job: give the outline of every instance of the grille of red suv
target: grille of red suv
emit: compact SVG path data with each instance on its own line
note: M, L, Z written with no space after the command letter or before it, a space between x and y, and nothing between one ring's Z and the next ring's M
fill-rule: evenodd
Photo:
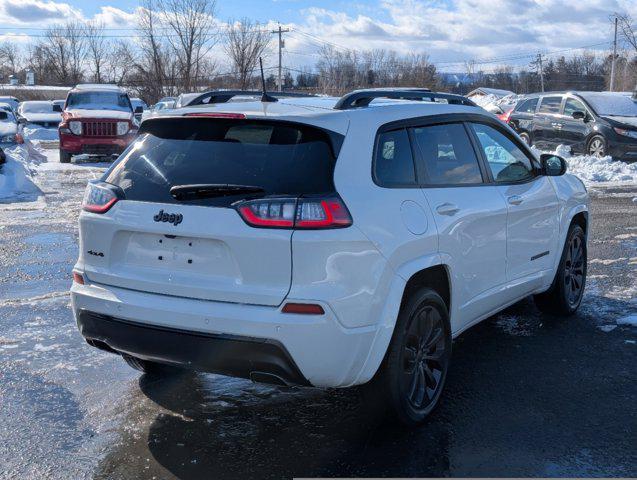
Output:
M117 126L117 122L95 121L82 121L82 135L92 137L97 137L116 136Z

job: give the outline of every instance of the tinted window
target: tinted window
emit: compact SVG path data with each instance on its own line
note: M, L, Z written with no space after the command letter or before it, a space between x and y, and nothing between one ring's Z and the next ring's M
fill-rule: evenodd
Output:
M463 124L444 124L417 128L413 129L415 139L424 162L428 178L427 183L440 185L449 184L474 184L483 182L477 159Z
M538 98L534 98L532 99L528 99L523 101L517 105L515 110L518 112L527 113L535 113L536 107L538 102Z
M480 124L472 124L480 143L493 176L496 182L512 182L524 180L534 176L533 169L531 162L524 152L511 140L501 132L488 125Z
M376 179L382 185L392 185L415 184L415 175L411 147L406 129L380 133L377 145L374 166Z
M562 97L558 96L552 97L544 97L541 102L539 112L542 113L559 113Z
M201 118L185 119L164 119L145 122L140 136L105 175L105 181L117 185L123 189L126 199L143 201L177 203L170 193L170 188L177 185L208 184L232 184L258 187L264 190L261 195L295 195L334 192L333 175L335 160L331 137L324 131L303 125L285 123ZM220 198L200 198L187 201L193 204L226 206L239 199L237 195Z
M582 102L572 98L567 98L565 103L564 110L564 115L572 116L573 112L577 111L586 112L585 107Z

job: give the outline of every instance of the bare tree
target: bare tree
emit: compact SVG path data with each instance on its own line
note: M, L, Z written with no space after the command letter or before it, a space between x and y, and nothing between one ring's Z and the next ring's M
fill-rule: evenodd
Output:
M83 75L82 66L86 56L86 40L83 25L76 22L68 22L65 24L60 24L50 27L46 32L43 40L38 45L42 51L45 57L53 78L59 83L68 85L77 83L81 80Z
M136 53L132 44L126 40L119 40L111 45L111 51L108 56L106 64L108 68L108 75L111 80L118 84L122 85L131 72L133 72L138 61Z
M257 22L253 22L244 17L240 22L229 22L228 35L227 42L225 46L226 51L232 61L241 89L247 89L253 72L257 65L259 58L263 56L268 46L270 39L270 32Z
M183 91L191 91L196 85L205 64L204 59L216 43L219 35L214 18L216 7L216 0L158 0L158 6L162 14L162 18L166 26L167 33L166 38L171 50L175 57L179 71L178 83Z
M161 23L156 10L156 3L152 0L142 0L138 22L139 29L141 33L140 52L139 62L134 64L141 81L145 86L147 98L158 98L167 93L171 93L174 86L174 80L168 77L168 73L173 70L170 66L170 59L161 32Z
M0 63L11 71L12 75L16 73L21 69L22 59L18 45L13 42L9 41L5 41L0 44Z
M108 51L110 46L104 35L104 24L92 21L86 22L85 31L87 50L87 55L93 71L93 78L96 83L101 83L102 81L103 72L108 55Z
M627 14L625 15L617 15L618 23L621 36L625 42L631 46L637 54L637 32L633 24L633 19Z

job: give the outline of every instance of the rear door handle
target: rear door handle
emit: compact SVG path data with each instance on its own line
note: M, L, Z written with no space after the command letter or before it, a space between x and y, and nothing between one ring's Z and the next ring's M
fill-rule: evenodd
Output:
M437 213L441 215L452 216L454 215L460 210L458 206L454 204L448 203L444 203L436 207L436 209Z
M509 204L514 205L519 205L523 202L523 198L521 196L517 195L509 196L507 200Z

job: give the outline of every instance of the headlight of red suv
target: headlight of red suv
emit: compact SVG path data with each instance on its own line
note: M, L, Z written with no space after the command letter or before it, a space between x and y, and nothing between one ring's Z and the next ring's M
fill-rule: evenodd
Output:
M130 126L129 122L117 122L117 135L119 136L124 135L129 132Z
M70 121L68 124L70 131L75 135L81 135L82 133L82 125L81 121Z

